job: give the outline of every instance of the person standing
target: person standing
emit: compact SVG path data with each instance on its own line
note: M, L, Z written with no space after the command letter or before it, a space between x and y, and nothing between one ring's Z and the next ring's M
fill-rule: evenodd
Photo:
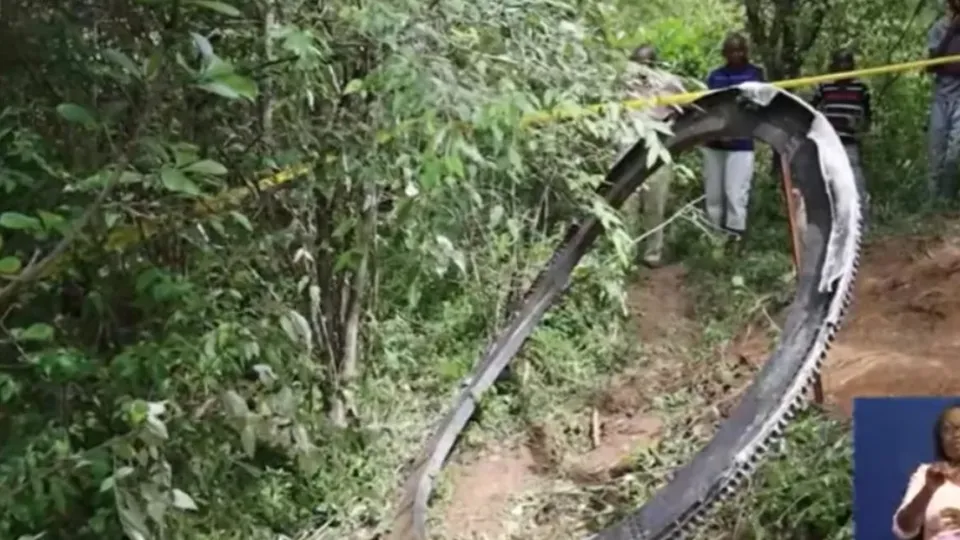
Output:
M934 75L934 93L930 111L928 138L929 150L929 188L932 202L939 203L955 200L958 194L958 165L960 165L960 62L929 67L928 71ZM947 14L938 20L928 32L928 46L930 58L936 58L960 54L960 0L947 0Z
M861 158L860 139L869 129L872 123L871 93L867 85L857 79L847 78L817 85L811 104L823 113L838 134L848 157L853 171L863 210L864 223L867 217L869 197L866 187ZM853 71L856 67L854 54L850 50L840 49L833 54L830 68L831 72L842 72Z
M732 234L735 240L739 240L746 230L749 199L755 164L754 143L752 139L730 139L713 141L703 147L704 162L703 169L705 192L705 208L708 219L716 226ZM709 73L706 82L708 89L720 89L748 82L765 81L764 70L750 62L748 42L742 34L732 33L724 39L722 51L725 64Z
M666 205L674 175L672 163L666 163L656 170L640 188L640 194L632 194L625 204L625 210L631 220L635 215L648 236L641 260L648 268L661 266L664 241L663 223ZM657 67L657 51L652 45L646 44L635 49L631 55L626 75L626 92L628 99L649 99L660 96L682 93L686 90L679 78ZM621 153L626 152L645 131L650 121L669 123L677 108L667 106L657 106L629 112L632 129L624 133L621 142Z

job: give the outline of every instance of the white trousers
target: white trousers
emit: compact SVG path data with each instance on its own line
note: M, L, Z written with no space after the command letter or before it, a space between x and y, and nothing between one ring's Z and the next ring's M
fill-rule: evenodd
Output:
M746 230L749 200L755 165L755 153L751 151L732 151L702 148L704 160L704 179L705 207L708 218L716 226L740 234Z

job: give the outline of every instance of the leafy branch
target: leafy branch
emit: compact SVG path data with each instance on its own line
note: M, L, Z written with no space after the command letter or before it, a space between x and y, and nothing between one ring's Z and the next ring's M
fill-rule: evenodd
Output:
M114 170L94 199L87 207L79 219L66 231L61 239L42 259L37 253L18 275L10 277L9 282L0 292L0 310L13 302L21 290L46 275L54 266L71 248L100 210L116 187L132 160L136 151L140 135L148 118L158 103L161 93L161 77L157 76L162 68L162 63L166 58L171 43L171 39L165 39L166 47L161 50L161 62L153 76L146 84L141 105L134 116L130 119L129 128L124 135L128 142L118 147L109 134L109 130L105 130L115 161ZM58 109L62 117L88 125L96 125L96 121L91 114L78 106L70 104L63 104ZM171 15L171 21L177 18L175 13Z

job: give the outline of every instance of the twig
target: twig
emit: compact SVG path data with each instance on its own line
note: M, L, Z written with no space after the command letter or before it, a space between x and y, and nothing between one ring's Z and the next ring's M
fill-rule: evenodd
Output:
M779 332L782 332L782 328L776 322L767 309L765 305L761 305L761 310L771 327Z
M599 448L601 444L601 433L600 435L601 428L598 408L593 408L591 414L591 438L593 449Z
M671 216L656 226L646 231L635 239L633 241L634 245L638 244L651 235L667 227L666 226L682 217L686 218L686 214L705 198L702 194L701 196L689 202L679 209Z

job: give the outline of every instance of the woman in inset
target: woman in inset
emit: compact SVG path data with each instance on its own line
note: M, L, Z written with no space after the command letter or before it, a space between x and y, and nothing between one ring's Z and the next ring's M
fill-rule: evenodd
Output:
M900 506L893 517L893 533L902 540L922 539L927 540L960 540L960 402L949 406L942 411L934 427L934 444L937 459L936 463L920 465L911 478Z

